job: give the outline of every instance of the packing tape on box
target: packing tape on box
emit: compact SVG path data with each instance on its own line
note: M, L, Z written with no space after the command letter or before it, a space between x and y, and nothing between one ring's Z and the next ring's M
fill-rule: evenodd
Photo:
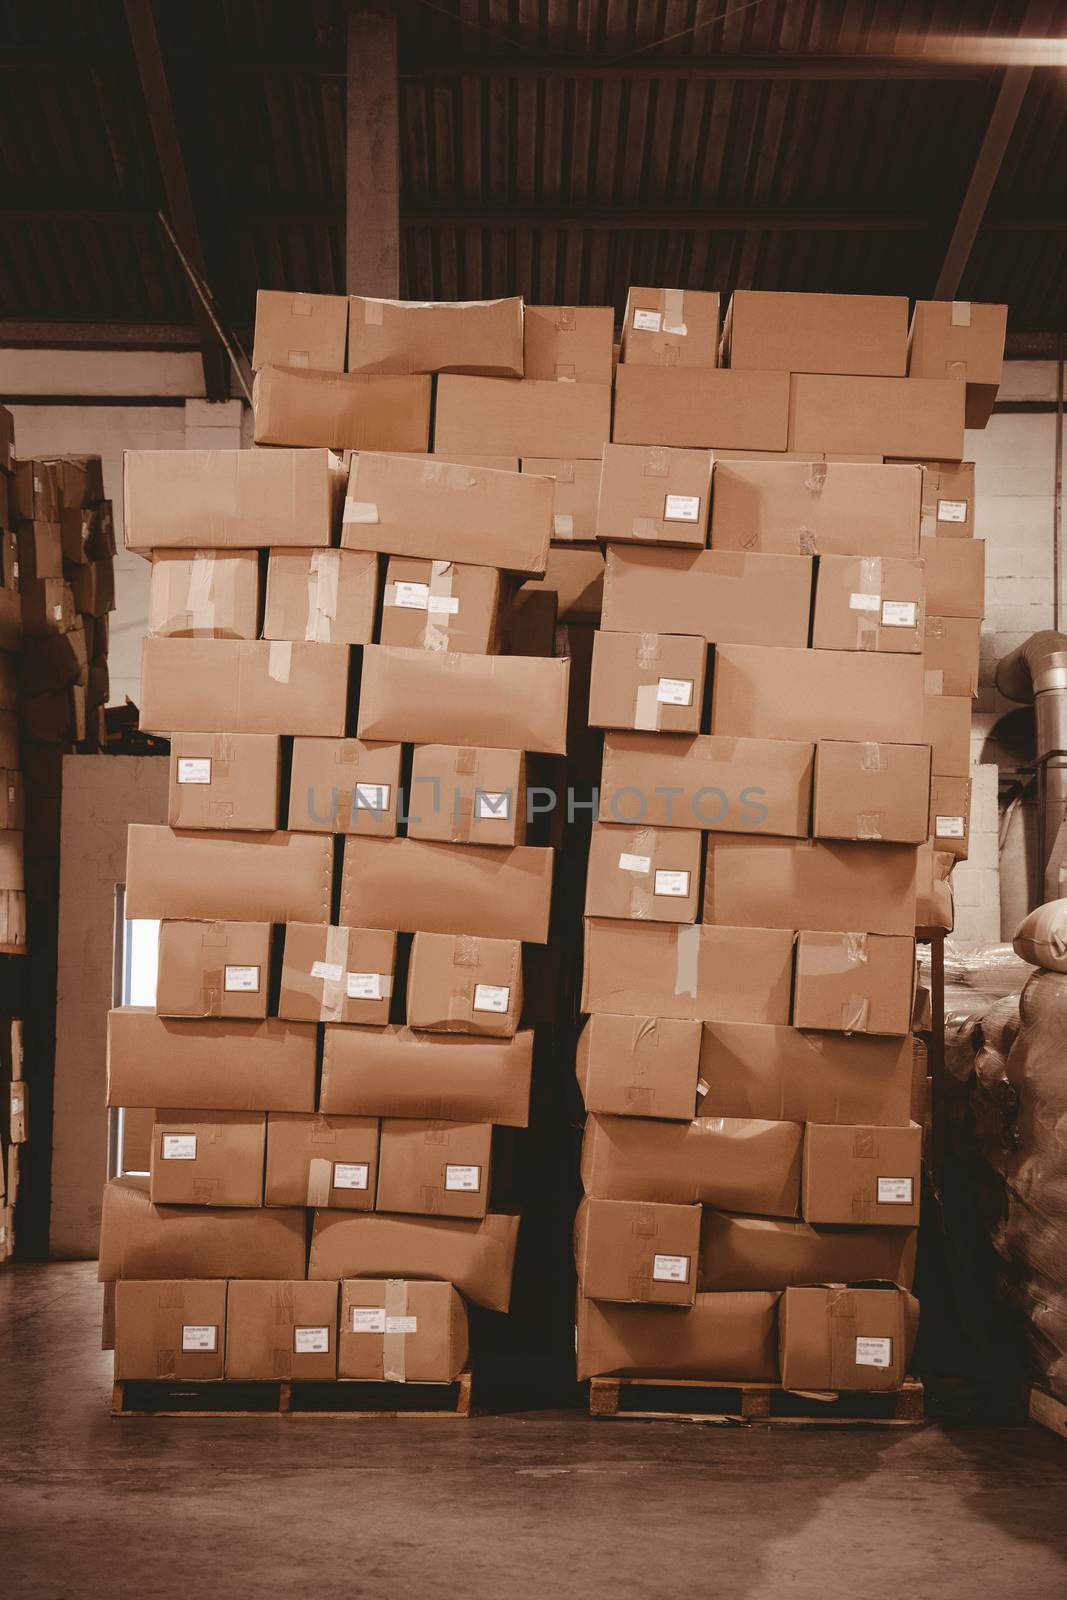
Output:
M861 770L870 773L879 772L885 769L887 763L883 757L880 745L877 741L862 741L861 750Z
M881 840L884 835L884 813L880 811L865 811L857 813L856 820L856 837L862 840L873 841Z
M574 520L573 515L565 513L553 513L553 535L557 538L573 539L574 531Z
M631 531L633 539L640 542L656 542L660 536L657 521L653 518L645 516L633 516L631 523Z
M575 480L575 464L573 460L565 460L561 459L556 462L557 469L554 475L556 483L572 484Z
M312 1157L309 1162L306 1205L312 1208L328 1208L332 1186L333 1168L332 1159L324 1157Z
M634 729L642 731L658 731L660 727L661 713L661 703L658 697L658 682L655 684L641 685L636 689L633 719Z
M268 675L271 680L283 684L288 684L290 680L292 657L292 643L288 641L271 641L269 646L268 663Z
M420 462L419 478L424 485L438 491L443 490L464 493L476 487L478 480L473 469L459 464L430 460Z
M185 611L187 616L189 633L193 637L210 637L214 635L216 622L216 572L218 564L214 556L197 553L191 560L186 595ZM178 563L164 563L167 568Z
M558 331L567 332L575 332L577 324L577 309L572 306L562 306L557 308L557 313L555 325Z
M972 320L972 302L951 301L950 322L953 327L970 327Z
M664 298L664 306L662 326L663 333L678 337L686 337L688 332L685 320L684 292L676 289L663 290Z
M942 669L924 671L924 696L941 696L944 692L944 673Z
M835 940L833 944L806 945L803 951L802 962L802 974L814 977L839 976L868 960L868 935L864 933L844 933L827 936Z
M203 1016L216 1017L221 1014L221 1003L224 986L224 974L222 965L214 967L205 967L201 981L201 1001Z
M330 925L326 930L325 955L325 967L328 975L322 978L321 1015L323 1021L339 1021L343 1014L345 998L345 973L348 967L349 928ZM333 976L339 969L339 976Z
M452 594L453 566L452 562L433 560L431 564L431 573L427 604L427 620L422 636L422 645L425 650L439 653L448 651L450 618L459 611L459 599Z
M637 635L636 656L638 665L644 668L652 667L657 664L661 658L661 648L659 635L651 632L642 632Z
M701 926L697 924L678 927L676 945L676 964L674 988L675 995L686 994L696 999L698 987L700 943Z
M308 606L304 640L311 642L331 643L332 627L338 615L341 550L318 550L311 553L308 581Z
M401 1326L407 1323L408 1303L407 1282L390 1278L386 1283L385 1296L385 1332L383 1338L383 1377L385 1381L406 1382L406 1333Z
M808 463L808 474L804 481L803 487L811 494L821 494L824 489L829 465L825 461L814 460Z
M865 557L860 559L859 592L850 595L850 609L856 613L854 649L870 651L877 649L880 641L880 628L883 576L883 564L879 557Z
M643 477L664 478L669 476L669 460L666 449L662 446L648 447L644 454L643 471Z
M376 503L371 501L363 501L346 498L342 514L342 524L376 525L380 523L379 509Z

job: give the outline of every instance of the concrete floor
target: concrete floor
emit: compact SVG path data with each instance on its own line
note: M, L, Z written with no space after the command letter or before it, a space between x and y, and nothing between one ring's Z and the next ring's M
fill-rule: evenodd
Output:
M209 1596L224 1600L306 1593L319 1600L457 1595L462 1600L565 1596L647 1600L686 1594L744 1600L830 1600L970 1600L976 1581L1001 1600L1067 1594L1067 1447L1044 1431L736 1431L671 1424L594 1422L575 1414L509 1416L461 1422L116 1421L109 1417L110 1357L97 1349L99 1294L91 1266L59 1264L0 1271L0 1592L6 1600L66 1600Z

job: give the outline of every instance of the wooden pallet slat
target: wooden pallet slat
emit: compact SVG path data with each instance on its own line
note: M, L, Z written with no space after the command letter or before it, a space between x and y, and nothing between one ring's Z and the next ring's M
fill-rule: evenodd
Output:
M755 1423L776 1426L838 1426L861 1425L885 1427L918 1426L925 1420L923 1384L907 1377L899 1390L848 1394L802 1395L769 1382L624 1377L591 1378L589 1386L589 1414L598 1417L732 1424ZM703 1407L666 1409L655 1403L662 1390L699 1393L708 1403Z
M111 1415L117 1418L272 1418L332 1420L405 1419L468 1419L472 1413L472 1373L467 1368L453 1384L388 1385L343 1379L331 1384L301 1384L286 1380L252 1383L205 1382L200 1384L118 1380L113 1385ZM357 1403L379 1397L385 1389L400 1389L426 1403L421 1405L395 1406ZM309 1399L328 1395L338 1402L333 1405L309 1404Z
M1028 1407L1029 1418L1055 1433L1062 1439L1067 1440L1067 1405L1041 1388L1035 1386L1030 1389Z

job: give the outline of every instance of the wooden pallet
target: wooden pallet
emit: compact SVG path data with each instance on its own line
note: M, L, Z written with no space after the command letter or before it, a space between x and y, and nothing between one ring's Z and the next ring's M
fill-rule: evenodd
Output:
M341 1380L333 1383L265 1382L219 1382L187 1383L159 1381L118 1380L112 1388L112 1417L289 1418L359 1420L377 1418L442 1419L469 1418L472 1412L472 1373L466 1369L453 1384L402 1384Z
M1030 1418L1056 1434L1062 1439L1067 1440L1067 1405L1045 1391L1035 1386L1029 1390L1028 1413Z
M924 1393L922 1383L908 1377L899 1390L882 1393L852 1393L817 1396L787 1390L776 1384L761 1382L729 1383L721 1381L622 1377L590 1379L589 1406L590 1416L732 1425L755 1423L779 1426L840 1426L844 1425L917 1426L924 1422Z

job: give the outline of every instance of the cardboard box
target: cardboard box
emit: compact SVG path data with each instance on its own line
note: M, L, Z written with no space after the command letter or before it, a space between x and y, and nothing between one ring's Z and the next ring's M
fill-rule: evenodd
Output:
M523 303L521 296L473 302L406 302L353 295L349 297L348 371L360 373L438 373L455 372L520 377L523 373Z
M701 1221L701 1207L598 1199L587 1196L580 1203L574 1225L574 1255L580 1290L589 1299L691 1307L695 1297Z
M87 507L62 508L60 515L61 539L64 559L80 563L112 557L116 554L116 544L112 505L109 500Z
M114 566L113 557L108 557L78 565L71 565L69 569L69 580L73 594L75 609L84 615L101 616L113 611L116 605Z
M540 588L558 594L558 618L561 623L578 622L599 622L602 608L605 570L605 556L599 546L575 543L571 545L554 545L550 548L547 566Z
M146 1008L122 1007L108 1012L107 1045L107 1104L112 1107L164 1107L170 1098L192 1103L202 1110L311 1112L315 1107L317 1039L315 1027L290 1024L278 1019L216 1022L162 1018Z
M150 636L210 639L256 639L259 631L260 603L260 580L258 551L159 551L152 558L147 631Z
M128 832L125 911L127 918L221 919L254 922L329 921L333 864L333 838L289 833L249 834L237 832L179 831L160 826L135 823Z
M380 1213L345 1213L318 1211L314 1214L308 1275L310 1279L407 1277L450 1283L469 1301L493 1311L508 1311L519 1221L517 1214L491 1214L477 1220L443 1217L386 1216Z
M143 552L164 548L248 549L275 546L326 546L336 541L347 478L340 458L325 449L251 450L126 451L124 455L124 536L126 548Z
M321 1382L337 1378L338 1286L336 1282L237 1280L228 1285L225 1354L225 1376L232 1381L276 1381Z
M358 374L322 373L268 365L255 374L253 389L254 444L379 451L426 452L430 446L431 379L426 375L374 377Z
M528 1122L533 1033L524 1030L507 1039L416 1033L409 1027L390 1025L383 1028L326 1027L320 1103L324 1113L487 1122L525 1128Z
M933 840L936 850L965 860L969 853L969 837L971 782L967 777L938 777L931 780L928 836Z
M50 693L76 685L88 685L89 669L86 633L82 619L76 619L76 625L67 632L32 635L21 638L20 597L17 592L0 589L0 648L21 652L20 685L25 696ZM6 628L9 616L13 619L15 628L14 637Z
M918 930L952 931L954 920L953 892L949 879L955 864L955 857L947 852L933 849L932 842L928 843L919 849L919 890L916 915L916 925Z
M204 1018L263 1018L267 1015L270 972L271 924L247 923L216 921L176 921L165 917L160 924L156 1008L160 1016Z
M186 1280L161 1282L123 1282L117 1286L115 1301L115 1336L114 1375L117 1382L134 1380L200 1382L223 1379L227 1315L227 1284L223 1281Z
M522 375L529 379L586 383L611 383L613 362L614 307L526 305L524 309L524 366Z
M907 370L908 320L909 301L906 296L861 295L734 290L723 326L723 361L733 369L769 370L805 373L903 376Z
M16 520L57 523L60 507L58 480L54 465L39 459L25 459L14 461L9 455L9 470L12 474L10 485L10 511Z
M785 927L911 935L915 926L917 850L914 846L849 841L831 842L719 834L708 839L704 884L703 920L708 923L757 928Z
M982 618L985 610L985 540L944 539L924 535L920 540L920 553L924 563L927 603L930 614L941 617Z
M711 488L712 456L710 451L608 444L604 447L596 519L596 537L604 541L691 546L701 550L706 546Z
M989 420L1001 379L1007 320L1007 306L964 301L916 301L909 338L909 374L918 378L953 378L966 384L966 427L983 429Z
M306 1276L306 1212L302 1209L270 1210L250 1207L156 1206L149 1199L147 1178L112 1179L104 1189L98 1278L105 1283L123 1279L157 1279L191 1278L201 1273L213 1278L290 1279Z
M776 1293L698 1294L691 1309L596 1302L579 1295L577 1319L577 1374L580 1380L600 1375L719 1380L729 1382L775 1382L778 1376Z
M493 568L391 556L386 569L380 639L382 645L439 652L494 654L500 650L502 603L501 574Z
M977 694L980 656L981 618L943 617L927 614L923 647L924 687L926 695L966 696L972 698Z
M610 733L605 736L599 814L601 821L640 823L654 826L806 837L809 828L814 746L794 741L636 733Z
M812 563L809 557L702 550L697 551L613 545L607 551L602 627L610 631L701 636L710 644L807 646L811 607Z
M924 734L923 677L921 658L908 655L773 648L729 644L717 648L714 661L711 721L712 734L753 736L770 739L832 739L903 743L930 742Z
M924 701L923 741L931 746L932 772L935 777L969 777L971 761L971 723L972 703L969 697L926 694Z
M285 641L166 638L146 638L143 645L140 728L155 732L221 732L340 736L346 732L350 654L348 645Z
M20 522L16 531L18 575L22 583L64 578L63 555L60 522Z
M748 1291L761 1288L785 1289L795 1285L884 1280L910 1289L915 1267L917 1230L885 1227L839 1228L819 1229L800 1221L739 1216L707 1209L703 1215L699 1272L700 1291Z
M379 1125L376 1118L274 1113L267 1117L265 1203L268 1207L296 1205L353 1210L373 1210L376 1190L379 1146Z
M565 754L570 660L433 653L421 650L370 646L364 652L357 728L360 738L424 743L443 742L489 748L518 748L531 752Z
M674 368L682 367L715 368L719 360L720 297L717 292L659 288L629 287L623 321L619 360L630 364Z
M802 931L798 934L793 1019L794 1027L858 1033L902 1035L909 1033L915 982L915 950L912 936L848 932Z
M748 928L679 927L664 923L587 920L585 926L585 954L581 1009L589 1013L604 1012L627 1015L777 1023L789 1022L793 936L789 931Z
M397 814L402 752L400 743L343 739L297 738L293 739L288 824L293 831L396 836Z
M11 413L6 407L0 406L0 468L5 473L10 474L15 471L14 440L14 420Z
M675 828L660 830L648 827L593 823L586 881L585 913L587 917L630 918L656 922L685 924L697 921L701 888L702 838L700 831Z
M532 657L551 657L556 654L558 617L558 596L556 592L536 584L513 591L505 606L501 626L501 647L504 654Z
M926 838L930 787L930 748L924 745L882 744L871 742L820 740L816 745L812 832L815 839L868 840L919 844Z
M592 541L596 536L596 512L600 483L601 461L569 458L522 457L521 472L551 477L554 487L551 537L555 541Z
M469 1345L466 1308L455 1288L448 1283L409 1281L392 1278L383 1281L351 1280L342 1282L338 1374L341 1379L446 1384L454 1382L466 1366Z
M76 626L77 610L71 585L61 578L36 580L27 578L20 581L21 609L21 628L24 635L30 636L67 633Z
M830 650L861 650L891 653L921 653L925 622L924 562L885 558L823 555L818 560L813 616L812 647Z
M486 1216L490 1179L492 1125L412 1119L382 1119L377 1204L378 1211L474 1218Z
M22 772L0 769L0 829L21 831L25 826L25 800Z
M277 1015L288 1020L356 1024L383 1024L388 1021L395 978L396 937L391 931L292 922L286 925Z
M526 832L525 758L521 750L479 749L450 745L417 745L412 754L411 795L408 807L407 830L408 838L506 846L523 843Z
M597 632L594 637L588 721L590 726L698 735L703 711L707 647L704 637L640 632Z
M476 451L522 456L598 458L611 435L611 386L608 382L559 385L553 380L508 380L446 375L438 381L434 436L434 452L461 453Z
M926 536L945 538L970 538L974 536L975 468L974 462L944 462L927 460L917 463L922 471L921 533Z
M699 1118L687 1122L592 1115L586 1121L581 1160L581 1178L586 1194L607 1200L625 1199L687 1205L698 1204L753 1215L798 1216L804 1128L797 1123L743 1119Z
M465 935L416 933L412 941L407 991L407 1023L411 1028L437 1032L510 1038L517 1031L522 1008L523 985L521 944L514 940L475 938Z
M924 459L961 460L964 452L964 398L961 386L943 378L861 377L794 373L791 379L788 440L789 450Z
M783 553L914 559L919 554L920 474L914 467L785 460L723 460L717 456L714 470L710 542L712 549Z
M901 1128L809 1124L805 1131L801 1213L807 1222L817 1224L885 1225L913 1229L919 1225L922 1130L914 1124Z
M414 839L377 839L351 836L345 841L340 918L343 924L358 927L384 927L407 932L467 933L474 937L516 939L542 944L547 938L554 856L550 848L519 846L510 849L492 846L446 844Z
M265 734L210 734L182 733L172 736L169 763L168 821L173 828L223 830L274 831L279 823L280 738Z
M632 445L662 445L695 448L739 448L765 450L785 450L789 426L789 376L787 372L754 372L682 367L669 369L624 363L617 370L612 441Z
M259 289L257 293L252 367L255 372L266 366L282 366L342 373L345 367L348 315L348 299L339 295L292 293L285 291Z
M901 1126L910 1121L912 1066L910 1040L854 1034L805 1034L796 1027L707 1022L702 1027L697 1068L701 1089L697 1104L700 1116Z
M230 1207L260 1207L263 1203L266 1118L264 1113L216 1112L209 1116L193 1111L158 1111L152 1134L149 1193L152 1204Z
M701 1042L701 1028L699 1022L658 1017L633 1017L603 1013L589 1017L577 1041L576 1074L587 1112L689 1121L696 1115L698 1096L698 1066Z
M266 596L262 633L265 640L309 641L321 644L366 644L373 638L378 594L377 558L364 552L328 549L271 549L267 565Z
M422 559L494 567L527 576L544 573L552 526L553 484L548 478L530 474L450 464L437 457L406 457L365 451L353 457L343 515L342 542L343 547ZM452 382L485 382L462 378Z
M919 1304L910 1294L895 1288L852 1288L836 1284L831 1286L786 1288L779 1307L779 1332L781 1381L786 1388L807 1390L888 1391L899 1389L906 1375L918 1325Z

